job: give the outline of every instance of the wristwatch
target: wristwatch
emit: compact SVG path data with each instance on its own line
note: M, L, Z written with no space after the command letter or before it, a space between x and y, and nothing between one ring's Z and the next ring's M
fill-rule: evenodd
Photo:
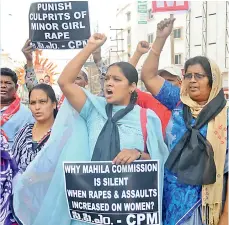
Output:
M140 150L135 148L135 150L136 150L140 153L138 158L135 160L140 160L142 156L143 152Z

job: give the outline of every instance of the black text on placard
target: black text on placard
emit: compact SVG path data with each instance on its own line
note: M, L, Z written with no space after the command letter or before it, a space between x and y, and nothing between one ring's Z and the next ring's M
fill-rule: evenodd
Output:
M66 185L66 195L68 202L70 215L72 219L83 221L94 224L125 224L129 225L140 224L160 224L159 207L159 183L158 179L159 175L159 166L158 161L141 161L126 165L114 165L110 162L86 162L82 163L64 162L64 169Z
M67 1L65 2L42 2L32 3L30 7L29 16L29 35L32 42L34 48L45 49L78 49L82 48L86 45L88 40L90 36L90 26L88 6L88 1Z

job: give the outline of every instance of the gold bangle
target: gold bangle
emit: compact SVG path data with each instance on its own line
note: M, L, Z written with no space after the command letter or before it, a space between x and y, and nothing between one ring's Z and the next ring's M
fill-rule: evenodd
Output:
M156 56L160 56L160 53L158 52L152 47L151 50Z

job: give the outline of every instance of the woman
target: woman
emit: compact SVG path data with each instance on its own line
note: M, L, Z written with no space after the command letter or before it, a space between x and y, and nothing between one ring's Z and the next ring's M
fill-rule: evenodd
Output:
M141 107L146 109L150 109L156 113L160 120L162 125L162 130L164 136L165 133L165 129L167 125L171 115L171 112L165 106L155 99L152 95L142 91L140 89L136 89L137 95L138 95L136 103L137 104ZM104 96L104 92L103 88L107 69L107 65L102 61L101 52L101 48L93 53L93 58L99 72L99 74L101 89L100 96ZM129 63L135 67L135 69L139 61L144 54L148 53L149 49L149 43L145 41L140 41L137 46L135 51L133 55L129 60Z
M32 89L29 93L29 107L36 121L35 123L26 124L17 134L15 137L14 143L12 148L12 152L18 166L19 170L25 171L30 162L34 159L37 154L43 147L49 138L52 126L57 113L57 102L56 97L54 91L50 85L44 84L40 84L32 88Z
M10 151L9 150L9 145L7 137L4 131L1 128L1 140L0 144L1 154L1 205L0 224L3 225L17 225L12 213L12 207L11 209L12 203L12 188L13 178L17 172L18 170L17 166L13 157Z
M69 102L65 101L61 107L54 125L50 139L44 149L30 165L27 169L21 181L23 187L16 192L14 205L17 216L22 220L24 225L31 224L47 224L51 225L58 224L64 225L75 224L86 224L78 221L71 221L68 211L66 196L64 189L65 185L63 177L62 161L112 161L117 164L126 164L138 159L148 159L159 160L160 164L160 174L163 174L163 165L168 153L166 146L163 141L160 122L157 116L151 110L147 111L147 131L148 135L147 144L147 149L149 154L144 153L144 140L141 128L140 117L140 107L135 104L137 95L135 91L138 79L138 75L136 70L131 64L123 62L113 64L108 69L104 86L105 98L95 96L82 88L75 84L75 80L82 67L91 54L106 41L106 36L99 34L94 34L89 40L85 47L66 67L59 78L58 82L64 94ZM39 204L28 206L24 203L29 196L33 196ZM159 190L161 193L163 184L163 175L159 180Z
M181 89L170 84L157 74L158 65L160 54L167 38L172 31L174 19L170 18L158 23L157 36L149 55L143 66L142 73L142 78L149 91L162 103L172 111L172 116L167 128L166 137L168 146L170 153L165 165L166 169L165 172L163 204L163 224L166 225L182 224L191 225L203 224L220 225L228 224L228 195L226 186L228 170L227 151L227 109L222 87L222 79L220 71L218 67L215 63L211 62L205 57L199 56L189 59L185 64L184 68L185 72L182 83Z

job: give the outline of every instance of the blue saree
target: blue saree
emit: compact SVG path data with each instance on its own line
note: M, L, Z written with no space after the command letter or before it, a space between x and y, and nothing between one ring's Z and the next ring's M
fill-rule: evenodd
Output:
M164 185L163 200L163 225L202 225L202 217L201 213L202 207L202 186L196 185L190 185L184 184L179 182L175 174L171 173L169 170L165 169ZM159 101L172 111L172 115L167 127L165 140L167 144L170 153L185 133L187 129L183 117L183 103L180 102L180 89L174 86L166 80L159 93L156 97ZM225 202L226 194L226 185L228 170L228 146L227 149L227 154L225 163L224 172L224 182L223 199ZM200 132L205 138L207 134L207 124L200 129ZM193 117L192 124L194 124L195 120Z
M68 207L65 194L65 187L63 169L62 167L63 161L90 161L92 156L93 150L97 139L101 130L107 119L105 108L106 102L104 98L92 95L90 92L85 91L88 98L79 115L71 106L66 99L60 110L53 126L52 132L49 140L44 147L43 150L38 153L36 157L27 168L25 172L17 177L14 193L14 210L17 216L24 225L38 225L45 224L54 225L58 224L65 225L78 225L86 223L71 220L68 211ZM147 110L147 131L148 133L147 146L151 159L159 160L160 166L160 213L162 209L162 196L163 182L164 164L168 155L168 151L163 139L160 121L154 112ZM140 106L135 106L133 110L120 120L117 124L120 136L120 145L121 149L125 148L130 149L137 148L144 151L144 144L140 121ZM125 106L113 106L113 113L120 109Z

